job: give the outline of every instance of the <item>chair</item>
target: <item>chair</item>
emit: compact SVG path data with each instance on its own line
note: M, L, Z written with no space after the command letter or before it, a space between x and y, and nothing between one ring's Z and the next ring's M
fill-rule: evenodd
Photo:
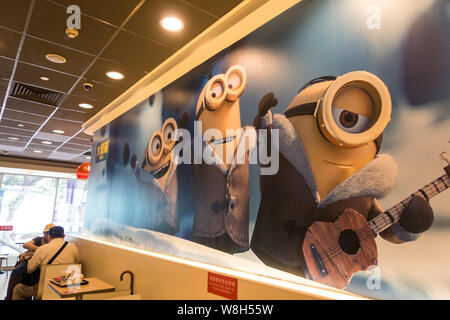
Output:
M40 277L39 281L37 294L35 298L38 300L75 300L75 298L71 298L63 299L58 296L48 285L48 279L55 278L59 276L61 272L66 272L69 270L73 270L76 268L77 271L81 272L82 268L82 264L59 264L55 265L44 265L41 269Z

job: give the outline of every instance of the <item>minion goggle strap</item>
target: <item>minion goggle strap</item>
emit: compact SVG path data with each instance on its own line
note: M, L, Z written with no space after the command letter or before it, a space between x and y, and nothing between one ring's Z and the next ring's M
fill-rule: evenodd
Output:
M332 143L341 147L348 148L352 148L367 144L373 141L378 141L391 118L391 100L389 92L386 86L379 78L372 74L362 71L354 71L337 78L333 81L326 91L323 97L316 102L307 103L292 107L284 113L287 118L295 116L308 115L312 115L316 118L320 131L325 138ZM363 90L371 99L373 107L371 119L367 119L368 124L359 131L338 123L337 108L333 109L334 107L333 102L341 90L348 87L354 87ZM344 119L354 120L358 121L359 114L348 112L344 115L343 111L339 116ZM310 82L300 90L301 91L311 84ZM330 80L324 78L321 82Z

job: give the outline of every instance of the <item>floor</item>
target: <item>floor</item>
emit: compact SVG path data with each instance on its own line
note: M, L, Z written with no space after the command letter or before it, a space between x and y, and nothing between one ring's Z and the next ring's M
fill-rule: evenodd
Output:
M6 269L6 264L3 260L2 268L3 274L0 274L0 300L4 300L4 298L6 295L7 288L9 279L9 274L10 276L11 272L12 271L6 272L5 267ZM10 256L8 263L9 270L11 270L15 263L17 259L17 257Z
M5 295L6 297L6 293L9 277L10 272L6 273L6 271L4 274L0 274L0 300L4 300Z

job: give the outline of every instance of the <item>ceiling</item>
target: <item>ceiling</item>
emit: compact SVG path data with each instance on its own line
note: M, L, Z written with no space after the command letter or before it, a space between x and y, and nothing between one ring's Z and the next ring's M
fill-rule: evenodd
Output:
M91 137L82 132L81 125L120 95L140 79L242 1L238 0L215 1L205 0L32 0L2 1L0 13L0 152L6 156L73 163L82 163L88 161L92 145ZM66 13L67 7L75 4L81 8L81 26L78 37L71 39L65 35L66 22L70 14ZM170 15L176 16L184 22L184 28L176 33L164 30L160 25L161 18ZM51 53L66 57L67 63L59 64L48 61L45 56ZM109 71L117 71L126 76L121 80L112 80L105 75ZM29 99L30 95L22 94L30 91L39 94L39 99ZM83 109L79 107L80 102L92 105L93 109ZM86 81L94 85L90 92L84 89ZM65 132L57 134L52 130L61 130Z

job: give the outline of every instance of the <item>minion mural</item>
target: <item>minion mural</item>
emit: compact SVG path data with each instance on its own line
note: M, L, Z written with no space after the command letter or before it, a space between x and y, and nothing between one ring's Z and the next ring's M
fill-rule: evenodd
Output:
M158 231L170 234L174 234L178 232L179 228L179 221L177 209L178 189L177 169L178 165L178 155L174 149L177 142L177 135L178 125L174 118L167 118L161 129L153 133L145 149L140 167L136 167L136 177L140 184L147 184L150 188L149 192L156 199L153 203L155 206L154 214L149 214L145 226L146 229ZM188 114L179 120L180 125L185 125L189 118Z
M393 188L397 173L397 164L388 154L378 154L381 144L383 132L391 118L391 99L388 89L380 79L374 75L363 71L354 71L338 77L323 77L312 80L302 87L283 115L272 115L270 109L276 105L277 101L273 94L267 94L261 101L255 123L258 128L276 129L280 131L280 170L275 176L261 176L261 203L252 240L252 250L266 264L336 286L345 287L352 275L341 261L331 260L335 255L355 254L359 251L366 259L370 254L370 248L360 248L369 230L341 226L336 241L327 241L327 232L311 242L314 231L309 227L319 222L334 222L347 210L354 210L356 219L363 218L369 221L384 213L377 201ZM428 203L428 197L416 195L399 211L400 220L381 232L383 238L394 243L413 241L431 226L434 214ZM373 254L372 260L366 261L364 269L376 262L377 255ZM316 276L315 264L319 266L320 271ZM313 261L307 266L309 255ZM302 251L305 242L308 246ZM329 275L333 270L337 274Z
M199 243L231 253L247 251L249 247L249 172L248 168L249 158L256 143L256 134L254 128L249 126L241 128L240 107L239 101L247 86L247 75L243 66L235 65L230 67L226 73L216 75L209 80L202 90L196 106L196 118L201 128L194 134L198 134L202 137L202 156L201 163L193 164L194 184L196 199L194 222L194 239ZM213 160L208 164L205 155ZM238 155L237 149L245 151Z
M108 140L110 150L103 161L92 164L85 224L87 231L130 246L157 251L215 265L229 267L296 282L297 275L370 297L383 299L450 298L448 264L450 216L449 179L439 154L449 150L450 116L448 88L450 84L448 67L450 6L446 0L407 1L403 0L374 0L369 2L358 0L304 0L185 74L115 120L94 135L94 148ZM190 163L176 163L176 159L189 158L176 153L178 141L172 141L172 134L182 132L184 127L190 135ZM271 147L270 163L253 164L253 156ZM368 288L367 280L379 274L377 290ZM269 175L262 171L277 159L279 163ZM191 119L183 124L178 119L187 111Z

